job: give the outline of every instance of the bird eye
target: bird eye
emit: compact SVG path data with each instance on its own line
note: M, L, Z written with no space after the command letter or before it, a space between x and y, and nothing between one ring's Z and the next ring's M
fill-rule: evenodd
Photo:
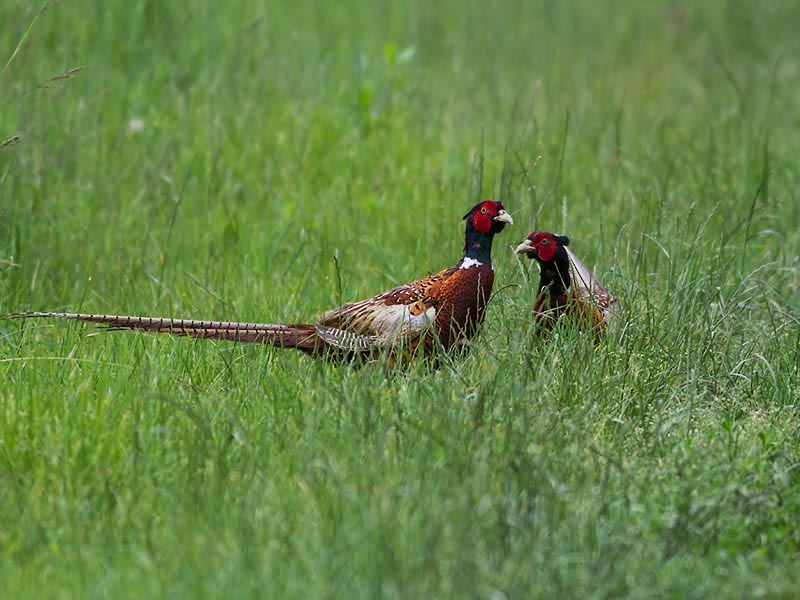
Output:
M480 211L482 215L483 214L487 214L488 213L488 209L486 207L482 207Z
M544 246L548 246L550 243L549 239L545 238L544 238L540 241L540 245Z

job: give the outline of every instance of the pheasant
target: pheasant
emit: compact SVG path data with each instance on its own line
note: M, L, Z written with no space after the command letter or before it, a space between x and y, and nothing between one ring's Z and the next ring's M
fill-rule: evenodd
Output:
M533 232L516 248L515 252L536 260L540 268L540 279L533 309L534 322L539 332L551 330L563 315L567 315L577 321L594 329L598 341L613 320L618 309L618 300L607 291L590 270L568 247L569 241L568 237L546 232Z
M7 315L16 318L30 317L68 319L102 324L113 330L136 330L193 337L269 344L277 347L296 349L312 356L323 356L334 361L372 360L385 356L392 362L405 360L419 354L427 356L461 347L474 336L484 317L494 278L491 254L493 237L514 221L501 202L484 201L475 205L463 218L466 222L464 256L456 265L422 279L399 286L367 299L343 305L321 314L315 323L272 324L57 312L32 312Z

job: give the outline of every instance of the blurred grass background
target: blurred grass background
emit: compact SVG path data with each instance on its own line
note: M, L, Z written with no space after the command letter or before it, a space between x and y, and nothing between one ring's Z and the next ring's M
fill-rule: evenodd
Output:
M74 324L0 322L0 587L6 596L531 597L792 596L797 590L800 330L798 324L800 77L796 2L502 2L175 3L66 0L46 7L13 0L0 8L0 139L21 138L0 150L0 311L52 309L260 321L303 321L343 301L357 299L455 263L461 254L463 213L481 197L502 199L518 223L495 240L496 296L472 356L437 372L422 364L404 372L340 369L272 349L121 334L94 336ZM625 325L598 348L578 332L568 331L542 342L529 334L529 313L536 271L509 251L532 227L569 234L573 248L625 302ZM84 68L67 79L51 79L80 65Z

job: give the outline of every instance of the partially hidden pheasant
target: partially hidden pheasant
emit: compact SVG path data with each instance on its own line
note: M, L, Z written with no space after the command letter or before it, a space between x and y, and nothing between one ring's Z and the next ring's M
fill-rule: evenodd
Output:
M462 346L474 336L483 320L493 284L494 274L491 258L493 236L513 221L501 202L484 201L477 204L462 218L466 219L464 256L456 265L422 279L399 286L367 299L343 305L321 314L315 323L271 324L56 312L40 312L18 313L6 316L68 319L103 324L113 331L122 329L243 342L252 342L299 350L311 356L321 356L341 362L387 358L391 361L402 361L415 356L447 352Z
M533 316L536 327L539 332L552 330L561 319L566 317L571 321L593 329L598 340L614 319L619 307L618 300L608 292L595 275L570 249L568 237L546 232L533 232L515 249L516 253L525 255L538 262L540 270L540 278L533 306Z

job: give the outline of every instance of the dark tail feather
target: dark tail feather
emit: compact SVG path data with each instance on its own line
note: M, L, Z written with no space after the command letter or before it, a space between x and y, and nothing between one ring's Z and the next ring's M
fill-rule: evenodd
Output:
M315 326L310 324L263 324L240 322L212 321L131 316L56 312L28 312L4 315L3 318L55 318L91 322L107 326L107 330L136 330L155 333L161 333L198 338L269 344L286 348L296 348L313 354L322 344L318 338Z

